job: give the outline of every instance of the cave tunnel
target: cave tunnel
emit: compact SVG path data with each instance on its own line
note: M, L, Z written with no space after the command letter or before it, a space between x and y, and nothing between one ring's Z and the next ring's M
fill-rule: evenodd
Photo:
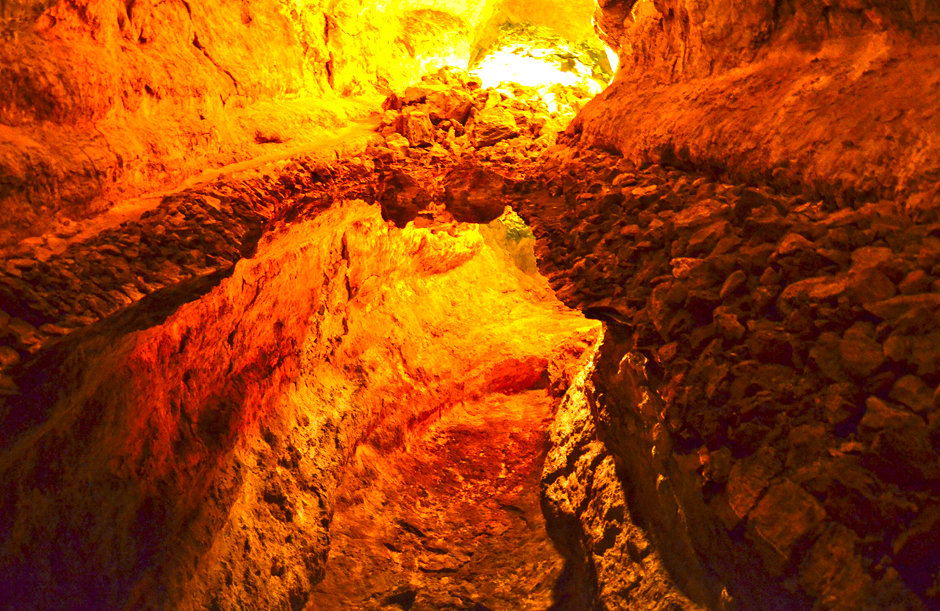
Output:
M395 3L367 0L4 0L0 7L0 609L21 610L847 611L940 609L940 113L940 5L934 0L699 0L411 0Z

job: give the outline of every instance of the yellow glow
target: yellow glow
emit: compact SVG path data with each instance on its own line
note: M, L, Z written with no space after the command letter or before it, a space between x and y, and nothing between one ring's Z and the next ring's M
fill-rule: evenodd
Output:
M571 86L580 85L589 91L592 95L601 92L602 86L591 78L584 77L585 72L589 74L590 70L575 60L571 60L573 69L564 71L544 58L557 51L550 49L526 49L524 56L507 50L500 50L486 57L477 68L471 71L482 79L484 87L496 87L503 83L514 82L524 86L537 87L546 87L556 84Z
M619 57L615 52L605 45L604 49L606 53L611 67L612 73L616 75L617 70L619 63Z

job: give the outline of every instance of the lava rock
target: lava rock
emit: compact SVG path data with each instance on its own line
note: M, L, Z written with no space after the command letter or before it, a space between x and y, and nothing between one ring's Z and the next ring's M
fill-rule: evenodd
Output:
M517 137L519 132L515 117L508 109L499 106L483 110L473 118L472 136L475 147L480 148L492 146L501 141Z
M466 161L452 169L446 176L444 180L445 196L445 207L458 222L487 223L494 220L503 214L506 204L504 195L507 189L505 177L494 171L470 161Z

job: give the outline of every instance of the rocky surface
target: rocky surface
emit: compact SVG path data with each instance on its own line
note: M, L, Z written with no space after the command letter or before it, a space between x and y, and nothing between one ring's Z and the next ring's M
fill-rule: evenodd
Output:
M820 2L805 0L786 4L710 2L613 0L600 2L596 14L599 34L619 53L620 65L614 84L587 107L571 129L582 133L583 143L619 151L634 162L674 163L722 171L744 182L760 182L813 199L895 199L915 209L937 197L936 134L939 130L937 73L922 66L937 64L940 17L936 4L916 2Z
M598 436L591 407L596 390L592 384L596 355L596 350L586 354L583 364L558 409L549 431L550 448L542 474L542 507L549 525L549 532L568 561L570 578L560 593L559 601L561 609L642 609L671 611L701 609L674 583L648 533L638 526L629 491L618 474L616 460Z
M471 57L488 47L490 37L505 21L534 22L565 35L585 39L590 33L591 1L566 4L563 16L521 0L415 0L397 3L258 0L245 0L235 8L214 0L127 3L115 0L9 1L0 5L0 116L0 210L6 219L0 230L0 247L42 232L62 217L77 221L100 212L129 196L161 189L205 169L268 154L292 152L317 140L324 131L336 130L369 114L389 90L402 88L419 76L448 64L466 68Z
M678 152L664 167L585 147L584 135L555 133L564 118L527 88L483 89L464 74L445 69L387 98L376 141L363 153L326 164L302 157L252 175L225 179L169 197L141 219L62 249L30 254L30 244L0 268L2 381L0 483L9 493L0 512L0 566L14 585L14 608L103 605L166 608L375 608L530 608L550 601L557 609L918 609L938 607L937 510L940 493L940 229L935 199L859 197L844 188L825 197L800 183L735 182L733 174L697 172ZM557 345L584 339L584 322L552 305L547 287L531 277L534 239L539 267L562 302L607 325L603 341L564 400L552 425L540 491L548 533L566 561L565 569L534 530L535 467L550 400L534 387L560 394L573 377L571 361L552 361ZM495 554L500 544L471 523L472 516L507 527L500 535L527 548L537 564ZM332 559L362 585L353 592L327 562L333 512L339 529ZM458 221L488 222L507 204L529 222L535 237L510 213L477 228ZM571 113L581 105L579 91L558 89ZM518 511L484 501L489 486ZM423 481L424 492L401 488L404 481ZM474 444L502 449L473 455Z
M569 149L532 180L517 206L538 236L540 267L566 303L608 323L596 367L592 410L600 438L615 458L638 523L645 527L682 590L697 603L716 609L726 597L740 608L913 609L937 606L938 557L912 541L928 538L939 493L938 420L940 275L936 209L911 212L891 200L836 209L822 202L781 195L770 187L751 187L656 166L639 169L625 160L598 151Z
M554 604L564 564L547 535L539 501L539 482L545 447L545 431L552 417L554 398L544 389L513 395L493 394L481 401L467 402L446 413L408 441L403 449L388 455L367 445L361 446L339 492L331 532L332 539L327 574L311 595L312 607L321 611L362 609L463 610L469 609L546 610ZM575 355L583 346L572 346Z
M457 223L445 207L446 176L459 159L440 160L419 147L399 152L379 144L330 162L305 156L237 174L163 198L151 211L89 238L63 235L23 242L2 267L3 394L0 398L0 485L6 492L0 514L1 606L16 608L300 609L313 604L314 586L325 577L338 486L350 460L361 467L368 448L428 474L456 455L431 453L445 435L440 426L423 438L431 447L421 461L401 448L420 438L429 423L465 401L476 407L478 447L508 443L525 455L468 467L472 485L461 487L469 508L488 494L491 476L522 512L485 505L503 517L508 530L486 537L474 530L461 534L458 558L477 556L462 578L477 600L522 608L550 600L561 561L544 535L536 538L538 473L552 400L541 388L563 393L566 367L583 349L597 325L563 309L534 270L533 239L508 217L485 226ZM408 541L397 576L409 584L422 575L427 579L415 593L432 601L461 600L448 588L449 568L430 574L408 560ZM425 190L428 207L401 228L381 217L406 186ZM544 560L535 568L523 556L504 556L509 542L524 542ZM447 469L438 472L438 503L447 503L455 492ZM462 528L445 520L425 528L442 536ZM354 512L356 472L341 506ZM471 415L450 418L457 437ZM360 595L396 596L378 585ZM532 585L524 594L508 586L520 580ZM498 561L519 580L493 572ZM512 476L500 479L504 463L513 468ZM328 583L343 590L340 573Z

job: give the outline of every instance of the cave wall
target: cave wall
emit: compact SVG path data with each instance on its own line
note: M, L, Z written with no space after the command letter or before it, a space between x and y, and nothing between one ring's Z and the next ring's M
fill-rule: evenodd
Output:
M476 30L495 9L491 0L422 0L400 3L303 2L246 0L234 5L209 0L158 2L148 1L82 0L53 3L3 3L0 14L0 131L0 210L8 220L0 230L0 245L49 229L57 213L74 219L101 211L117 198L152 189L161 190L205 168L270 153L291 150L315 140L323 132L375 111L379 94L403 85L444 64L466 64Z
M582 141L618 151L638 162L652 161L699 168L720 175L832 201L872 200L899 197L910 207L922 207L937 196L940 119L934 110L940 101L940 76L933 68L939 61L940 7L934 2L739 2L629 1L600 2L596 15L598 33L620 56L620 68L614 84L587 106L570 131L583 134Z
M363 437L379 450L400 447L411 428L452 405L494 390L509 394L530 388L544 380L552 351L580 328L592 329L577 315L549 332L530 330L529 318L538 316L528 275L511 273L473 225L450 231L388 227L378 206L356 201L335 205L316 217L267 233L256 253L224 273L204 276L154 294L107 320L71 334L45 350L19 376L24 392L0 406L0 504L0 605L17 609L243 609L302 608L325 568L334 495L346 461Z

